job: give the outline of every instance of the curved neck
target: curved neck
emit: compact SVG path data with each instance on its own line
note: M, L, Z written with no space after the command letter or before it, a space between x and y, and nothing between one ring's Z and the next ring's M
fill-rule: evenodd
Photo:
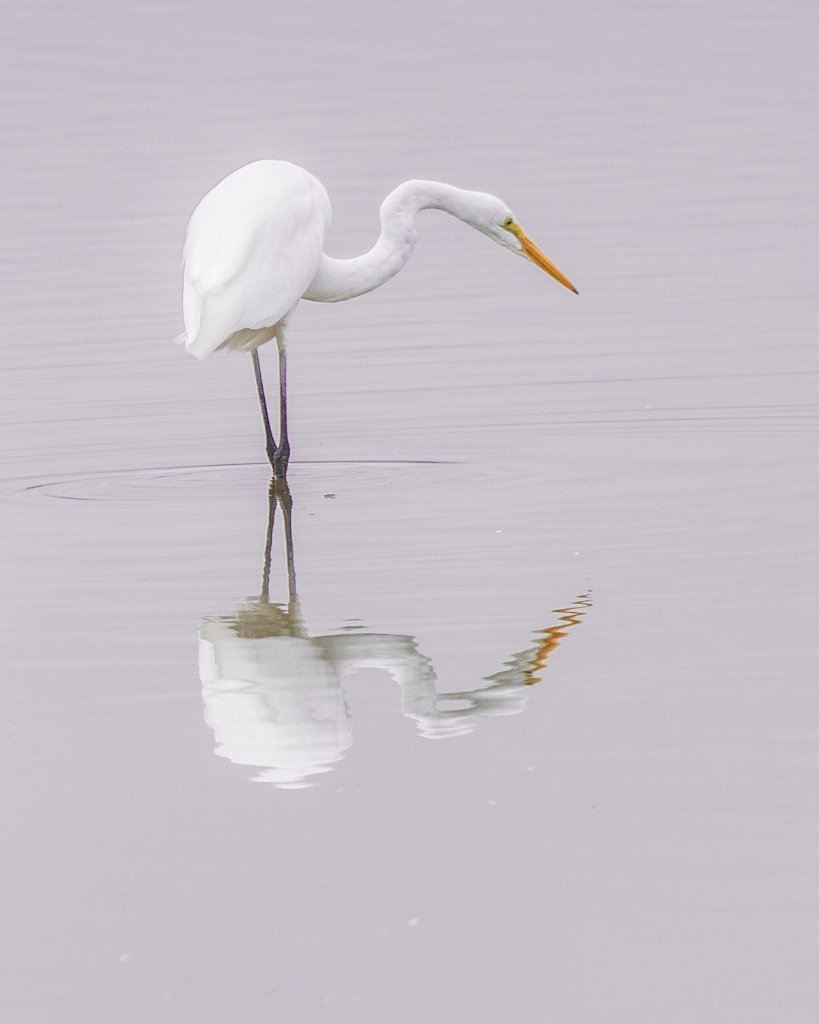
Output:
M414 225L415 216L421 209L439 209L468 222L470 206L470 192L434 181L410 180L400 185L386 197L380 208L381 233L374 246L361 256L349 259L336 259L323 254L316 275L303 297L308 300L330 302L346 300L373 290L394 276L406 263L415 245L417 235Z

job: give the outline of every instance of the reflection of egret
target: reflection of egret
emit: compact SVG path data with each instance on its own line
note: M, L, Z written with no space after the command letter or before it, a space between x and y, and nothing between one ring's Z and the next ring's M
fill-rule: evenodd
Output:
M419 652L414 637L396 634L348 633L311 637L307 634L297 593L291 519L292 499L285 481L273 481L269 494L268 521L261 595L244 603L233 616L207 618L200 628L200 671L207 724L214 730L217 754L237 763L262 769L254 778L288 788L310 786L310 776L329 771L352 743L351 723L342 684L352 673L369 668L386 672L400 687L402 712L416 722L421 734L429 738L444 738L471 732L479 718L520 713L524 709L530 685L538 681L547 659L571 627L578 623L591 602L582 594L570 608L560 609L559 623L539 633L532 647L513 656L502 671L486 678L484 686L471 691L439 693L431 661ZM268 600L274 527L277 508L283 521L288 581L288 602L284 606Z
M373 290L394 276L408 260L416 241L415 216L423 209L437 209L454 216L512 252L526 258L574 292L574 286L524 232L505 203L489 194L463 190L439 182L415 180L404 182L389 195L380 207L381 233L374 247L355 259L333 259L323 254L324 236L330 221L330 203L325 189L315 177L303 169L286 161L260 160L239 169L218 183L198 204L189 222L185 244L183 307L186 348L200 359L220 348L251 351L265 432L267 453L277 478L285 476L289 457L286 404L286 341L289 322L300 299L335 303ZM278 447L271 431L257 349L275 337L279 352L280 434Z

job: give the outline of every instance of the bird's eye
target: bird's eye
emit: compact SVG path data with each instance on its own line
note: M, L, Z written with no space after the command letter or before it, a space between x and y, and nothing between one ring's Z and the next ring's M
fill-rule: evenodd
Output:
M503 227L507 229L511 228L514 223L514 219L509 215L503 222Z

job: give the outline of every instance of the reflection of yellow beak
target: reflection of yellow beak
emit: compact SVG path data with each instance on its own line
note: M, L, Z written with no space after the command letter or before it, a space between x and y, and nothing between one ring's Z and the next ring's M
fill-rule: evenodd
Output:
M520 242L524 253L529 259L553 278L574 293L578 294L577 290L571 282L559 269L538 247L524 232L516 223L511 229Z

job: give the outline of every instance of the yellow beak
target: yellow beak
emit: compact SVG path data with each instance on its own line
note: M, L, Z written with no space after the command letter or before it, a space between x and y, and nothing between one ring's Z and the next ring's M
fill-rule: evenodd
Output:
M560 270L553 261L546 256L518 225L513 225L512 230L520 242L524 253L529 259L553 278L575 294L579 294L572 283Z

